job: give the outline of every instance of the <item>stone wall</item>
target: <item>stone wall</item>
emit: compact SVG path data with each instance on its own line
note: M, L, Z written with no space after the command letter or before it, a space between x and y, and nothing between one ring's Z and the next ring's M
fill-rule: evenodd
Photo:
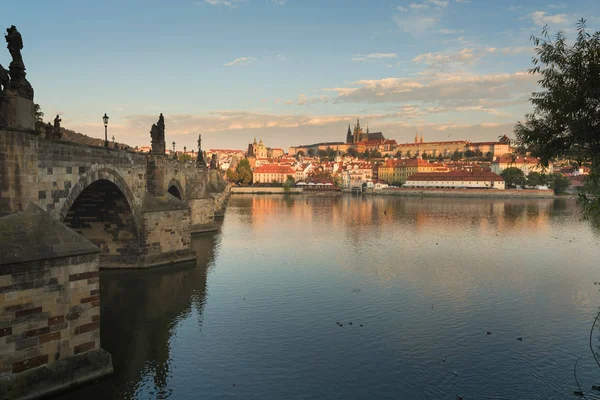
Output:
M384 189L380 191L376 191L375 194L380 195L405 196L419 196L464 197L492 197L496 198L505 197L519 197L540 198L555 197L553 190L497 190L475 189L416 189L400 188L398 189Z
M230 192L233 194L279 194L294 193L294 194L303 192L303 188L291 188L287 191L280 187L231 187Z
M47 394L79 382L97 378L112 371L111 356L100 348L100 334L99 256L97 247L32 204L24 213L13 214L0 219L0 244L4 251L0 255L0 399L10 399Z
M196 258L195 252L190 248L191 240L191 217L189 208L184 209L156 210L143 212L143 222L141 231L142 247L142 262L140 266L147 267L151 267L155 265L179 262Z

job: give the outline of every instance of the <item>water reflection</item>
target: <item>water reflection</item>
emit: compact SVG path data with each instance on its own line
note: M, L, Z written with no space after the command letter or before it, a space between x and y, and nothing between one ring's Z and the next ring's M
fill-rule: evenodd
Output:
M467 399L565 399L573 393L573 365L577 357L588 354L580 361L578 375L582 385L596 384L597 370L586 343L598 300L598 258L600 242L588 224L580 220L580 211L573 199L460 199L372 197L232 196L220 235L195 237L193 244L201 258L196 266L140 271L102 273L102 341L115 359L116 376L73 393L66 398L117 399L175 398L307 399L312 398L449 399L462 392Z
M147 270L130 270L126 271L106 270L101 271L101 335L102 347L112 354L115 374L93 385L88 385L74 391L66 393L60 398L69 399L121 399L144 398L168 398L173 390L167 387L173 371L171 352L177 324L195 314L198 326L202 325L202 315L206 299L207 271L213 258L215 248L217 244L217 235L194 235L192 245L198 256L197 262Z

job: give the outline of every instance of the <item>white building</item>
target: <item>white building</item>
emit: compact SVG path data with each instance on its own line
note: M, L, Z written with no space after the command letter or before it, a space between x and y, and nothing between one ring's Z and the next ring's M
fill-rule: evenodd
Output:
M546 173L553 173L553 166L551 162L545 172L540 164L539 159L535 158L515 158L508 156L504 156L502 157L497 157L495 161L492 162L491 167L491 171L497 174L501 174L505 169L513 167L521 169L526 176L531 172Z
M505 190L505 183L502 177L495 173L491 172L478 172L456 171L450 172L429 172L417 173L409 177L403 187L410 188L435 188L458 189L494 189Z

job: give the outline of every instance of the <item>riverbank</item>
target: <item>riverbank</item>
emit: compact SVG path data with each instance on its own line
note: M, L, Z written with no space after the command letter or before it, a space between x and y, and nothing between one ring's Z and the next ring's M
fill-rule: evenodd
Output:
M465 197L488 198L551 198L555 197L553 190L514 190L510 189L504 190L476 189L431 189L425 188L421 189L405 188L396 188L394 189L385 189L373 193L374 195L395 196L448 197Z

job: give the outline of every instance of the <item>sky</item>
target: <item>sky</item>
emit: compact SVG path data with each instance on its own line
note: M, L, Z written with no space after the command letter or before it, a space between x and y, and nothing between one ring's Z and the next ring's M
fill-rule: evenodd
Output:
M439 0L134 0L24 0L5 3L0 18L2 28L16 25L24 39L23 57L36 98L49 122L59 113L64 127L98 138L105 136L101 116L109 114L109 137L134 146L150 146L150 129L162 111L165 117L167 148L175 141L177 150L196 148L197 134L202 134L204 151L211 148L245 149L254 137L263 139L266 146L282 148L325 141L344 141L348 127L360 117L361 125L403 143L412 141L416 132L422 133L425 140L456 140L491 141L504 134L511 136L515 123L533 110L528 100L537 87L538 77L527 73L534 53L530 35L539 35L546 24L550 32L562 30L573 39L577 21L586 17L589 31L600 30L600 2L596 0L574 0L552 3L547 1ZM7 68L11 58L7 50L0 52L0 63Z

